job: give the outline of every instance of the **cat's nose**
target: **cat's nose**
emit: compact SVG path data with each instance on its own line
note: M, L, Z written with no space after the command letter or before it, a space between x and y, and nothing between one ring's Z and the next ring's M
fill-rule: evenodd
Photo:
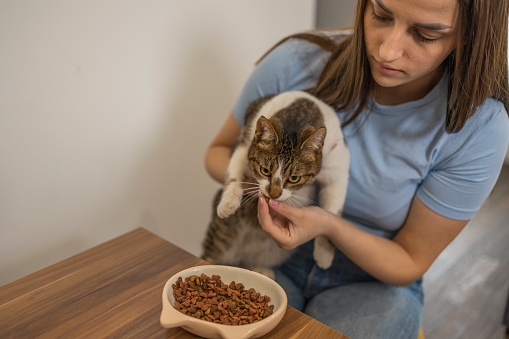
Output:
M270 198L272 199L276 199L281 196L282 192L282 188L278 185L269 185L269 187L267 191Z

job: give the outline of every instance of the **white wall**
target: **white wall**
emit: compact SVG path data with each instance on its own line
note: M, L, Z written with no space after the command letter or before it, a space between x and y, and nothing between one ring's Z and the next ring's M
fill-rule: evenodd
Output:
M0 8L0 285L4 284L138 227L142 226L195 254L200 254L200 243L209 219L212 196L219 186L208 177L202 164L205 148L224 120L252 67L254 61L279 38L291 33L312 28L315 14L313 0L258 0L254 1L216 0L157 1L99 0L64 1L50 0L1 0Z

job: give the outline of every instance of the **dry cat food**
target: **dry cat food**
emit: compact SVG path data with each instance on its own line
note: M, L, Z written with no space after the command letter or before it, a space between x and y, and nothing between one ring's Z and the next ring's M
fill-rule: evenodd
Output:
M262 296L252 288L246 290L243 284L233 281L228 285L222 282L219 275L213 275L210 277L205 274L201 274L200 276L194 275L187 277L183 280L182 277L178 277L176 283L172 285L174 298L175 298L174 308L184 314L200 319L216 323L230 325L240 325L252 323L263 319L269 316L273 313L274 305L267 305L271 298L267 296Z

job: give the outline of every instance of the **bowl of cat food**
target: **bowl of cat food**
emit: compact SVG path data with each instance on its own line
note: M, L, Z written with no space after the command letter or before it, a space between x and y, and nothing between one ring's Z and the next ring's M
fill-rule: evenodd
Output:
M243 339L259 337L271 331L280 322L284 315L287 307L287 296L281 286L271 279L256 272L236 267L216 265L207 265L189 268L179 272L170 278L165 285L162 294L162 310L160 318L161 325L166 328L180 327L189 332L207 338Z

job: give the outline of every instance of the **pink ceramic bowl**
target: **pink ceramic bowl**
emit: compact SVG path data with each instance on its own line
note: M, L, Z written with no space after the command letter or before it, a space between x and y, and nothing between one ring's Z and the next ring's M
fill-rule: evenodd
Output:
M250 338L257 338L269 332L280 322L284 315L287 307L287 296L281 286L271 279L261 274L244 269L228 266L208 265L194 267L180 271L169 279L165 285L162 295L162 310L160 320L161 325L166 328L180 327L194 334L207 338L245 339ZM215 275L219 275L224 283L228 284L232 281L244 284L246 289L253 288L262 295L268 295L272 300L268 303L275 306L272 315L260 321L245 325L226 325L209 322L182 314L173 307L174 299L172 286L177 280L179 276L183 278L193 275L200 275L203 273L209 276Z

